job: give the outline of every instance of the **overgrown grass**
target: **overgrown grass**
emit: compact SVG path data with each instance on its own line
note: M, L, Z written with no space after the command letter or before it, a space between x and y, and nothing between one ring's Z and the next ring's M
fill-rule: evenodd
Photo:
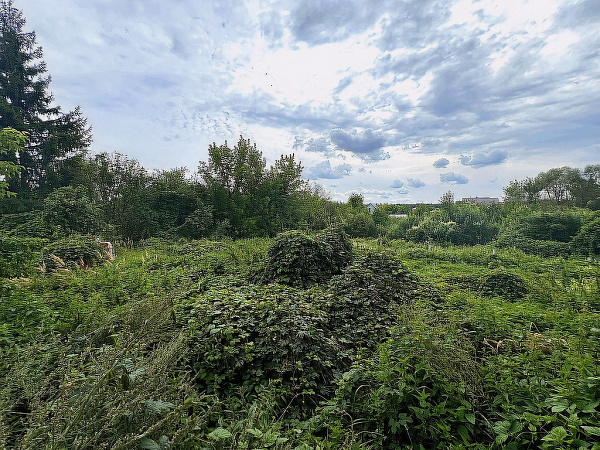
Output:
M600 437L600 339L600 266L597 260L584 258L543 258L492 246L444 247L390 240L353 240L354 262L340 274L308 286L258 285L251 281L267 254L271 239L197 241L152 239L137 248L118 247L116 260L86 269L73 268L49 274L31 269L33 262L22 257L25 270L0 279L0 448L205 448L209 449L252 448L306 449L354 448L597 448ZM516 283L520 296L509 295L511 290L489 288L492 274L509 274L495 279L494 283Z

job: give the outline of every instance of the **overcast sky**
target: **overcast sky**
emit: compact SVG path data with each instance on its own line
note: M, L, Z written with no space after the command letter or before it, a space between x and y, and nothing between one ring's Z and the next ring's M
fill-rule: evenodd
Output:
M367 201L393 203L434 202L450 189L457 199L467 196L502 196L502 189L512 180L533 176L552 167L579 167L600 162L600 4L598 0L563 1L555 0L437 0L291 0L287 1L179 0L14 0L27 19L26 29L35 31L52 79L50 90L65 113L79 104L93 129L92 152L120 152L138 160L148 169L186 168L196 172L199 160L206 160L210 142L235 144L240 134L256 143L270 164L282 154L294 153L304 167L303 177L323 185L335 200L346 200L352 192L362 193Z

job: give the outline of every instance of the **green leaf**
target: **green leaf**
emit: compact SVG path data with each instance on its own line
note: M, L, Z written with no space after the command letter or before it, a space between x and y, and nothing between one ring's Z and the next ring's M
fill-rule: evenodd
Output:
M511 426L511 422L509 421L499 421L501 422L496 422L493 426L495 432L499 434L506 433L507 433Z
M467 413L466 415L465 413L465 417L468 422L474 425L475 423L475 415L471 413Z
M162 414L163 411L167 411L175 408L175 405L172 403L159 400L144 400L143 403L146 413Z
M250 428L245 431L247 432L253 436L253 437L258 438L262 437L263 435L262 431L252 428Z
M563 442L564 440L567 436L567 432L564 427L560 426L557 426L552 429L549 434L542 438L542 440L547 441L559 442Z
M208 435L209 438L217 441L220 440L224 439L228 439L232 437L232 435L227 429L220 427L218 427L210 433Z
M157 442L152 439L147 438L143 438L140 443L140 448L146 450L160 450L160 446Z
M464 443L469 443L469 435L468 431L463 425L459 425L457 429L458 434L460 435Z
M582 426L581 428L587 433L592 435L599 436L600 436L600 427L590 426Z

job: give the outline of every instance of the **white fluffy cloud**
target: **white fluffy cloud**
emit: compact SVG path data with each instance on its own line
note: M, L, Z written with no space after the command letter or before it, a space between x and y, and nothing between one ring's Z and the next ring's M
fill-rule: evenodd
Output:
M94 130L93 151L118 151L132 156L149 168L194 167L206 157L209 143L235 142L241 133L256 142L269 161L292 151L305 163L305 177L317 178L340 199L349 191L362 189L367 201L436 201L452 183L458 197L468 180L468 195L500 196L509 181L563 165L578 167L597 162L600 134L600 54L600 11L597 0L539 0L494 2L490 0L358 0L217 2L182 0L176 2L99 0L15 0L43 47L56 103L68 110L79 104ZM454 163L460 164L462 174L438 172ZM388 189L400 180L408 180L402 191Z

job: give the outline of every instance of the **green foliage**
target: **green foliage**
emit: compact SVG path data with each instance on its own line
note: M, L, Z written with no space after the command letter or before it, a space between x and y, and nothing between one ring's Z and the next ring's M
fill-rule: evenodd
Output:
M567 213L560 211L542 212L525 216L520 220L517 228L521 234L528 238L536 240L564 242L569 242L579 231L582 225L581 217L572 213Z
M593 225L589 225L585 232L580 233L583 223L589 215L589 211L578 209L572 209L565 211L560 210L544 211L531 211L525 210L518 212L516 216L505 221L498 235L497 244L502 247L509 247L513 246L526 252L543 256L566 256L573 252L587 254L589 253L589 242L593 242Z
M84 234L97 232L100 228L101 212L98 206L88 198L83 185L76 188L69 186L60 188L54 191L45 198L44 203L43 218L50 228L57 229L58 235L68 235L74 233L82 233Z
M377 237L377 228L372 215L367 212L352 212L344 219L344 230L350 237Z
M486 440L486 423L481 419L480 390L482 384L472 349L454 336L433 329L404 334L400 333L388 342L380 346L375 354L359 358L340 380L335 397L324 406L320 413L319 424L331 433L338 426L345 430L342 434L332 433L333 442L343 443L349 430L359 434L363 443L378 448L435 448L466 447Z
M597 165L589 165L583 171L569 167L553 168L545 172L541 172L535 177L520 181L516 180L504 189L505 195L505 202L511 204L532 204L546 202L555 205L567 205L583 207L590 202L594 202L600 194L600 186Z
M33 263L39 255L44 242L41 238L22 238L0 235L0 278L5 278L23 276L30 274L33 268Z
M26 21L21 12L13 6L13 1L3 1L0 5L0 83L0 128L4 129L10 127L22 133L28 133L29 144L19 150L18 160L15 154L8 155L0 165L6 167L4 161L24 167L20 177L15 177L8 181L10 190L20 195L36 194L43 195L58 187L69 183L73 164L84 154L91 141L91 132L78 108L66 114L61 111L60 107L52 106L53 100L52 96L48 91L50 77L46 75L46 65L41 61L42 49L37 46L35 33L24 31Z
M568 243L553 241L538 240L536 239L528 238L513 230L503 230L499 232L496 242L497 246L506 248L513 247L523 251L524 252L545 257L562 256L568 256L571 252L571 247Z
M528 290L524 281L520 276L503 270L497 270L490 274L481 284L480 290L483 295L491 297L496 296L500 296L510 300L515 301L524 297L528 294Z
M330 302L328 309L329 325L343 345L355 349L362 347L372 348L386 339L391 326L397 323L400 307L412 303L417 298L418 281L404 268L401 262L390 254L368 252L354 256L353 262L344 268L342 273L331 278L328 287Z
M74 235L70 237L61 239L44 247L42 251L43 256L41 262L43 272L54 272L63 269L68 269L87 268L102 264L111 258L111 257L97 241L94 237L88 236Z
M333 338L327 324L327 316L315 297L321 297L318 290L305 292L274 284L263 287L250 287L211 289L201 298L184 307L181 315L192 331L192 336L187 364L192 370L199 390L217 394L235 403L246 401L251 402L267 388L276 390L278 396L278 413L297 418L306 418L322 396L329 396L332 391L332 383L336 376L348 366L347 356Z
M186 217L184 223L176 229L177 233L181 236L196 239L210 235L213 230L213 220L212 209L211 207L200 204L191 214Z
M578 253L592 255L600 255L600 216L590 221L583 226L579 232L573 239L571 244L574 251Z
M0 278L0 448L282 448L595 448L600 427L599 363L600 347L600 269L595 258L538 257L515 249L485 245L444 247L383 238L348 241L346 235L331 231L314 235L286 235L293 244L307 237L319 243L293 249L297 257L304 248L330 259L315 284L288 286L274 282L256 285L249 281L261 263L276 264L267 257L274 239L222 241L152 238L130 248L119 248L117 261L87 270L61 271L50 277L32 270L44 241L5 239L6 255L16 251L13 275L27 278ZM31 224L31 216L6 218L6 226ZM480 210L491 224L498 220L498 211ZM423 220L424 213L400 220ZM285 258L286 248L282 244L277 255ZM581 215L591 224L597 217Z
M300 178L303 167L295 161L294 155L283 156L267 170L266 161L255 145L241 136L237 144L232 150L226 142L219 147L214 142L209 148L209 162L200 162L198 173L206 187L208 200L212 206L214 219L217 224L230 223L230 231L237 237L247 237L273 235L285 228L295 227L297 223L297 208L301 201L301 191L304 187L304 183Z
M457 245L472 245L489 243L496 235L498 231L497 219L491 213L492 207L469 204L461 204L445 203L442 208L422 213L421 217L414 215L408 220L404 221L405 230L402 236L406 239L415 242L424 242L449 243ZM412 223L412 227L407 226Z
M338 273L350 262L352 255L352 245L344 232L334 229L328 229L312 237L300 231L292 231L280 234L269 248L264 265L259 270L256 278L265 284L274 281L292 286L305 286L323 281Z
M365 207L364 202L364 198L362 194L356 193L352 193L349 197L347 202L351 209L356 210L362 211Z
M0 131L0 155L6 155L13 156L18 152L23 150L23 146L27 139L27 133L21 132L9 127L6 127ZM11 161L4 161L0 160L0 199L5 197L17 195L15 193L8 190L8 179L12 178L18 175L23 168L22 166L18 165Z

